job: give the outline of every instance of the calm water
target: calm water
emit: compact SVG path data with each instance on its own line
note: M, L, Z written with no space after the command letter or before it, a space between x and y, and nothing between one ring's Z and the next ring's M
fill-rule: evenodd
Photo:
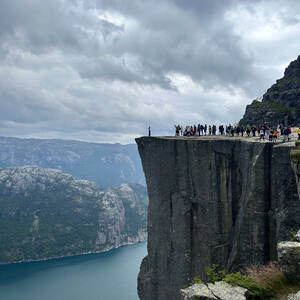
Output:
M146 254L146 243L142 243L135 245L127 246L101 254L86 255L41 262L25 263L12 265L0 266L0 299L3 300L121 300L137 300L136 283L140 264L142 259Z

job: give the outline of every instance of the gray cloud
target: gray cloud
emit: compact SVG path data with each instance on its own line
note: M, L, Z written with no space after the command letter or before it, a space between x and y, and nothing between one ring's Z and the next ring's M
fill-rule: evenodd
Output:
M173 134L173 123L220 122L235 122L242 116L245 104L260 94L282 74L285 66L298 55L300 43L297 39L299 35L300 5L296 0L260 1L217 0L197 1L169 0L164 1L70 0L21 1L13 0L2 0L0 4L0 106L0 135L72 138L97 141L130 142L134 136L144 134L149 123L157 134Z

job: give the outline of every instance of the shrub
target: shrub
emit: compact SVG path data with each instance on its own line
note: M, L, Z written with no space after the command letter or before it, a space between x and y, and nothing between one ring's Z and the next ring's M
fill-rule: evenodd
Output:
M300 162L300 150L291 150L290 152L290 156L293 161L296 162Z
M195 278L193 279L191 284L193 285L194 284L203 284L204 283L200 278L199 276L195 276L197 277L193 277Z
M271 261L268 265L256 266L251 266L246 269L246 272L247 276L253 280L266 290L270 292L276 293L281 290L284 289L288 282L287 278L285 277L280 269L276 263L272 262Z
M297 232L296 231L292 229L292 231L291 229L289 233L290 235L290 239L288 240L292 241L295 241L295 239Z
M274 293L270 290L268 290L261 286L261 285L251 278L247 276L243 275L239 272L235 273L234 273L226 275L223 281L229 283L227 284L236 285L245 288L248 290L247 299L269 299L273 297Z
M210 267L205 268L205 272L207 276L208 282L215 283L217 281L221 281L226 275L226 271L224 270L217 270L218 266L217 265L213 265Z

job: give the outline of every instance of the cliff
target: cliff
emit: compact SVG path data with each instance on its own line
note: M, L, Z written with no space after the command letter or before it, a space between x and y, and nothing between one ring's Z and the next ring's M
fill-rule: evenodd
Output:
M0 169L0 263L6 263L46 259L57 257L104 251L124 245L146 240L147 192L145 187L137 184L123 184L118 188L103 190L93 183L86 180L78 180L71 176L58 170L28 167L21 167Z
M254 125L258 126L266 122L273 126L277 126L277 124L281 124L295 126L299 126L300 110L300 55L296 60L291 62L284 72L283 78L277 80L275 84L271 86L263 96L262 101L254 100L251 104L246 106L246 111L239 124L245 125L249 124L250 126Z
M196 275L205 278L205 267L215 264L230 272L241 269L250 264L264 263L277 258L276 246L278 241L289 239L290 231L300 228L300 209L296 178L289 153L293 143L276 145L268 142L257 142L250 139L233 139L222 137L185 138L157 137L143 137L136 139L146 178L149 198L148 219L148 256L143 260L138 280L138 292L141 300L180 300L179 290L190 282Z

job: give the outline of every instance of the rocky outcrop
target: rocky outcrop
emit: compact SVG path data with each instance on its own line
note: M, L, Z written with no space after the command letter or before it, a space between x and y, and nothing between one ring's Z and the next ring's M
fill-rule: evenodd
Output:
M246 106L246 111L240 122L243 125L255 125L257 126L267 122L273 126L277 126L277 124L281 124L295 126L299 126L300 112L300 55L296 60L291 62L284 73L284 77L280 79L270 88L267 91L263 96L262 101L254 100L251 105Z
M279 265L282 271L287 278L290 278L294 280L299 280L300 278L300 242L296 242L290 241L288 242L280 242L278 245L278 259Z
M287 298L289 300L300 300L300 291L295 294L289 294Z
M146 240L147 193L145 188L140 185L124 184L117 188L105 190L100 189L96 184L85 180L78 180L70 175L54 169L44 169L37 167L17 167L13 168L0 169L0 264L13 262L37 260L88 253L101 252L124 245Z
M181 290L182 300L197 300L201 299L203 300L207 299L218 300L246 300L247 289L240 287L236 286L232 286L224 282L220 281L213 284L212 283L204 284L195 284L185 289Z
M300 209L296 178L290 158L290 150L294 146L293 142L277 145L267 142L259 142L243 139L231 139L223 137L191 137L187 138L143 137L136 140L138 145L147 183L149 199L148 224L148 256L143 260L139 276L138 291L141 300L175 300L180 299L179 289L189 284L196 275L205 280L205 268L214 264L230 272L239 270L250 264L263 264L270 260L277 260L277 242L289 239L291 230L298 229L300 224Z

